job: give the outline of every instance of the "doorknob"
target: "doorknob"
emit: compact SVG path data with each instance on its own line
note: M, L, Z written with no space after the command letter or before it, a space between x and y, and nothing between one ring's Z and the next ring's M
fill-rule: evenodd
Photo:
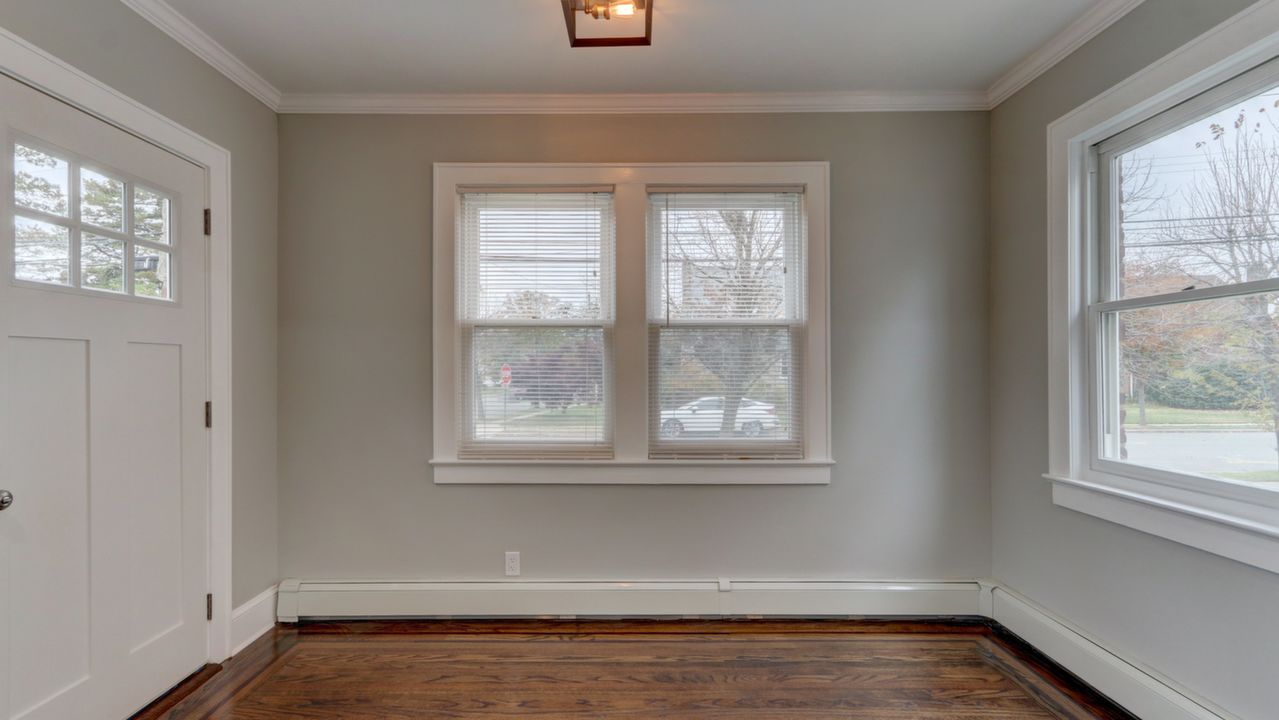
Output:
M0 490L0 512L10 507L14 501L14 497L11 492L4 490Z

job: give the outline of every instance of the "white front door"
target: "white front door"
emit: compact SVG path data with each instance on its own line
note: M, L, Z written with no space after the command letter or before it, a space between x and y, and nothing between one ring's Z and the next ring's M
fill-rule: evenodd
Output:
M0 488L12 494L13 504L0 512L0 720L122 720L200 667L207 659L206 593L208 589L208 444L203 407L207 396L206 241L203 232L204 170L10 78L0 76L0 129L4 157L0 170Z

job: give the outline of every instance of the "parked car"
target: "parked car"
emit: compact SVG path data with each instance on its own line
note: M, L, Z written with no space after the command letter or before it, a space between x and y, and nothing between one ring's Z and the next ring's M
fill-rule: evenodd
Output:
M674 409L662 411L660 429L662 436L668 438L677 438L689 433L718 433L722 428L725 397L703 397ZM775 405L743 397L736 414L734 431L748 437L757 437L765 433L775 431L780 427Z

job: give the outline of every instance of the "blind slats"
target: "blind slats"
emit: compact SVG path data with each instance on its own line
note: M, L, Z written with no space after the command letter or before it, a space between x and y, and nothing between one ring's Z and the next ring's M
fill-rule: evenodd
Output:
M611 328L614 314L613 263L615 228L612 195L604 192L475 192L461 194L458 227L458 309L461 346L460 371L459 458L599 458L612 456L611 415L609 405Z
M537 194L479 193L463 195L458 234L460 239L458 305L463 323L500 323L506 320L573 320L601 324L612 323L614 308L612 273L615 226L612 195L601 193Z
M802 408L804 325L806 318L806 234L801 193L796 192L650 193L648 260L649 382L649 456L660 459L697 459L798 458L803 456Z

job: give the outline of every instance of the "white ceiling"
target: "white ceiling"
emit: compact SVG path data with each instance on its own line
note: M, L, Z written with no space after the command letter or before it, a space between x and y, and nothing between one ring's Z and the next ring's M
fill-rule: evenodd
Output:
M225 63L242 63L270 89L287 96L464 94L875 93L879 94L982 93L1029 58L1056 61L1041 50L1067 31L1077 36L1103 21L1107 24L1141 0L655 0L652 47L570 49L558 0L166 0L123 0L144 15L168 15L167 25L194 25L210 53L225 49Z

